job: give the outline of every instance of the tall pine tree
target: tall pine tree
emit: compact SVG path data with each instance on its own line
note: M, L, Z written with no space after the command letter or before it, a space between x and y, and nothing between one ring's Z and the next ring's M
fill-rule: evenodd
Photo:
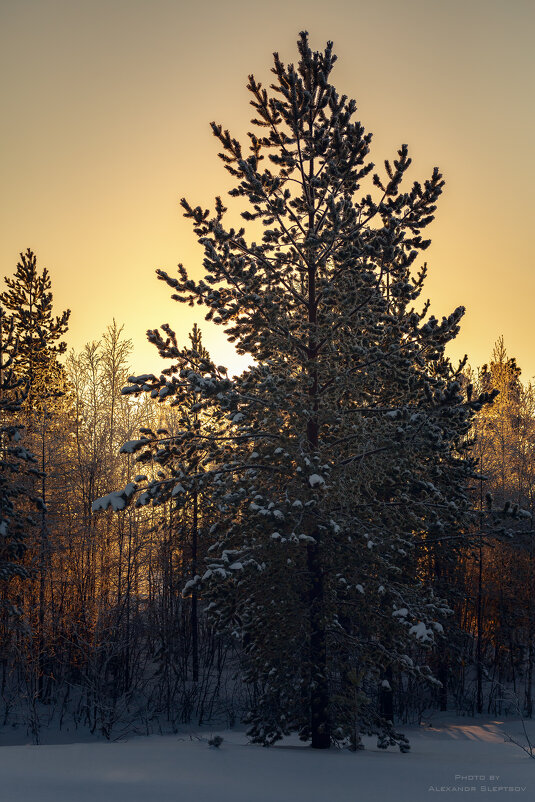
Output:
M211 126L234 184L229 195L246 203L241 213L252 234L226 223L228 211L217 197L214 212L181 201L204 250L204 278L195 281L180 264L178 279L158 270L178 301L206 306L208 319L222 326L240 354L250 354L255 365L233 380L209 362L194 366L189 352L172 346L168 326L148 337L177 361L173 372L133 377L125 392L148 392L163 399L182 395L186 386L217 404L227 420L226 446L214 436L209 470L180 482L204 482L220 511L207 568L202 577L203 594L219 627L241 640L245 656L246 678L258 692L249 714L253 739L268 744L295 730L315 748L327 748L334 742L360 746L360 733L377 733L380 745L408 746L378 702L378 690L394 674L409 673L432 680L427 667L416 662L417 647L433 644L448 608L421 575L419 564L425 544L463 528L471 510L465 486L474 464L461 450L474 411L486 398L464 399L458 375L444 355L445 345L457 334L462 307L441 321L415 308L426 274L426 265L414 270L415 261L429 244L421 232L431 222L444 182L437 168L428 181L400 190L411 161L405 144L380 176L368 158L371 137L354 118L356 102L338 94L329 79L335 59L330 42L324 52L312 52L305 32L299 38L299 64L286 66L275 53L271 94L251 75L248 86L256 114L247 150L218 123ZM128 448L162 461L174 445L150 433ZM138 488L134 482L119 497L127 504ZM362 196L361 184L372 176L373 188ZM169 480L161 480L161 492L172 492Z

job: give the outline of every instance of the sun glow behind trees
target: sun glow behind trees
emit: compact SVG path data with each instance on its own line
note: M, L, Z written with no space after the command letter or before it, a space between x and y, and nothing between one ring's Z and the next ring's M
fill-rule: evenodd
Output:
M195 191L183 206L206 253L202 272L198 251L180 247L196 264L189 274L164 265L157 283L151 272L141 281L111 270L95 287L100 308L90 305L93 332L107 301L139 320L162 355L179 361L179 368L160 374L153 350L142 367L155 373L132 379L121 397L130 347L114 320L100 342L91 342L67 364L77 412L67 409L51 444L46 463L58 468L50 520L55 540L40 565L39 619L34 643L26 628L25 653L10 651L14 672L8 695L27 682L36 722L36 702L57 704L60 682L77 689L73 715L108 737L136 699L147 721L202 719L215 704L227 705L229 720L248 706L220 689L227 658L244 660L254 739L268 743L293 730L322 748L333 741L358 747L360 730L378 732L382 746L405 741L392 727L394 703L418 706L417 680L435 668L425 656L441 634L450 584L458 592L478 584L476 621L477 707L481 707L483 663L504 664L484 651L495 646L488 626L500 618L506 643L510 599L485 619L483 600L488 559L479 538L479 577L466 569L474 536L466 493L473 466L463 455L470 419L482 403L443 357L443 345L457 333L460 309L439 323L411 309L425 278L410 266L425 244L420 237L443 187L439 170L414 171L430 180L414 187L405 146L381 169L371 195L355 202L359 181L375 171L366 165L369 140L360 127L349 125L354 106L326 89L330 50L312 56L301 38L301 74L307 89L277 60L275 70L287 106L268 105L253 77L249 85L255 108L274 139L250 139L251 151L245 160L236 141L217 125L213 128L238 187L234 194L254 203L245 215L249 237L228 229L236 222L217 199L214 216L194 204L219 192L219 183L193 158L189 179L174 181L181 190L194 175ZM474 624L474 599L465 599L464 627L452 627L458 640L439 662L442 704L452 687L464 699L455 661L460 653L469 656ZM530 437L516 438L517 422L509 406L497 406L486 421L519 451L517 495L531 493ZM231 325L239 349L257 360L233 384L218 365L226 362L233 374L232 345L223 355L217 333L197 315L203 305L217 322ZM194 301L178 319L178 337L151 315L148 287L166 285L182 300ZM510 646L513 683L520 663L533 669L533 614L528 600L520 632L529 653L516 659ZM507 503L493 518L508 521L499 536L527 535L517 529L531 514ZM185 352L181 330L190 316L200 321L216 363L204 352L197 328ZM133 244L109 225L118 266L133 257ZM152 399L130 405L128 395L142 392L177 403L165 414ZM130 480L124 490L104 495L94 509L114 508L119 515L90 516L91 499ZM532 583L532 556L520 540L519 551L527 583ZM205 601L218 605L219 629L198 604L201 590ZM513 473L502 457L502 496L510 492ZM273 173L263 171L262 150L275 146ZM23 608L35 616L36 603L23 585ZM293 136L278 139L279 113ZM527 418L530 400L513 381L516 402L523 397ZM176 319L161 302L157 317ZM460 616L460 599L451 592L457 621ZM404 682L415 683L405 697ZM79 254L69 253L78 270ZM241 637L242 652L231 644Z
M0 250L4 273L9 271L22 247L31 246L53 270L58 308L73 308L68 343L79 350L115 317L121 298L127 336L134 340L133 368L140 373L154 363L153 350L145 339L145 329L171 321L184 342L195 318L184 308L180 321L164 287L153 281L154 268L173 272L179 257L196 276L202 253L177 207L180 193L195 203L225 191L225 173L209 156L215 152L207 119L226 119L234 134L242 138L250 120L245 89L247 65L265 81L264 66L276 45L283 58L293 51L293 32L306 25L316 40L333 39L345 56L338 78L341 91L356 92L360 118L376 133L371 158L394 152L399 142L409 142L415 154L414 175L427 174L437 162L447 181L439 218L434 227L427 291L439 316L463 302L469 310L452 354L457 358L468 352L474 365L485 362L499 327L528 376L535 372L530 337L531 300L535 291L529 233L533 211L533 105L525 101L532 94L534 5L528 0L430 3L425 0L379 0L375 2L333 0L329 14L318 0L273 1L269 9L233 0L228 8L212 0L200 5L157 0L149 5L125 1L80 3L45 0L38 3L4 3L0 28L4 111L1 154L3 179L1 214L5 231ZM212 327L202 327L205 344L215 359L231 367L232 354ZM507 302L502 289L505 265L508 279ZM490 332L488 320L501 321Z

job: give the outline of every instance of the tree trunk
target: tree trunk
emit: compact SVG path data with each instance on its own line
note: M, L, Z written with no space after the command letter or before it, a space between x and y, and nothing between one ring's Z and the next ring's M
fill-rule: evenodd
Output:
M310 624L310 660L311 666L310 703L312 748L325 749L330 747L330 730L328 717L329 699L327 671L327 648L324 615L324 587L318 548L317 544L310 544L307 549L308 567L310 578L309 604Z
M483 556L482 547L480 543L479 550L478 581L477 612L477 633L476 656L477 684L477 701L476 706L478 714L482 714L483 706L482 681L483 666L482 668L482 576Z
M388 683L389 687L381 686L380 699L380 706L381 716L388 721L394 722L393 690L392 686L393 680L392 666L388 666L384 673L384 678Z
M194 588L192 593L191 602L191 625L192 647L192 676L193 682L197 682L199 675L199 659L198 636L198 601L196 588ZM193 579L197 574L197 554L198 522L198 492L194 489L193 498L192 545L192 558L191 571Z

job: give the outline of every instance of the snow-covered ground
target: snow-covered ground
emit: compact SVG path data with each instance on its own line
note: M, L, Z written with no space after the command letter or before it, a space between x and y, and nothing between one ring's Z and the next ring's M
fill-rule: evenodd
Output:
M368 740L366 750L356 753L334 750L319 753L292 741L268 749L249 744L242 731L221 731L224 741L219 748L208 747L206 733L132 738L126 741L36 745L0 746L0 801L6 802L415 802L454 798L483 799L489 798L535 800L535 763L518 746L504 742L504 733L508 733L524 743L521 722L486 719L455 719L435 714L430 724L404 730L411 740L411 753L381 752ZM527 724L535 742L535 725Z

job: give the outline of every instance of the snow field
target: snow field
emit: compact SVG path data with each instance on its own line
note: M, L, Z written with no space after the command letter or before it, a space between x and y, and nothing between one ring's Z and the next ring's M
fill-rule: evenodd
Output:
M134 738L116 743L101 742L32 746L3 746L0 750L0 802L191 802L327 802L429 802L434 799L469 799L473 802L489 798L535 800L535 763L516 745L504 742L505 731L522 740L521 723L457 719L446 723L404 730L411 740L411 753L378 750L370 738L365 751L354 753L339 750L313 751L292 739L269 749L248 743L243 732L221 731L224 741L219 749L208 747L207 737L188 734ZM535 727L529 722L533 735Z

